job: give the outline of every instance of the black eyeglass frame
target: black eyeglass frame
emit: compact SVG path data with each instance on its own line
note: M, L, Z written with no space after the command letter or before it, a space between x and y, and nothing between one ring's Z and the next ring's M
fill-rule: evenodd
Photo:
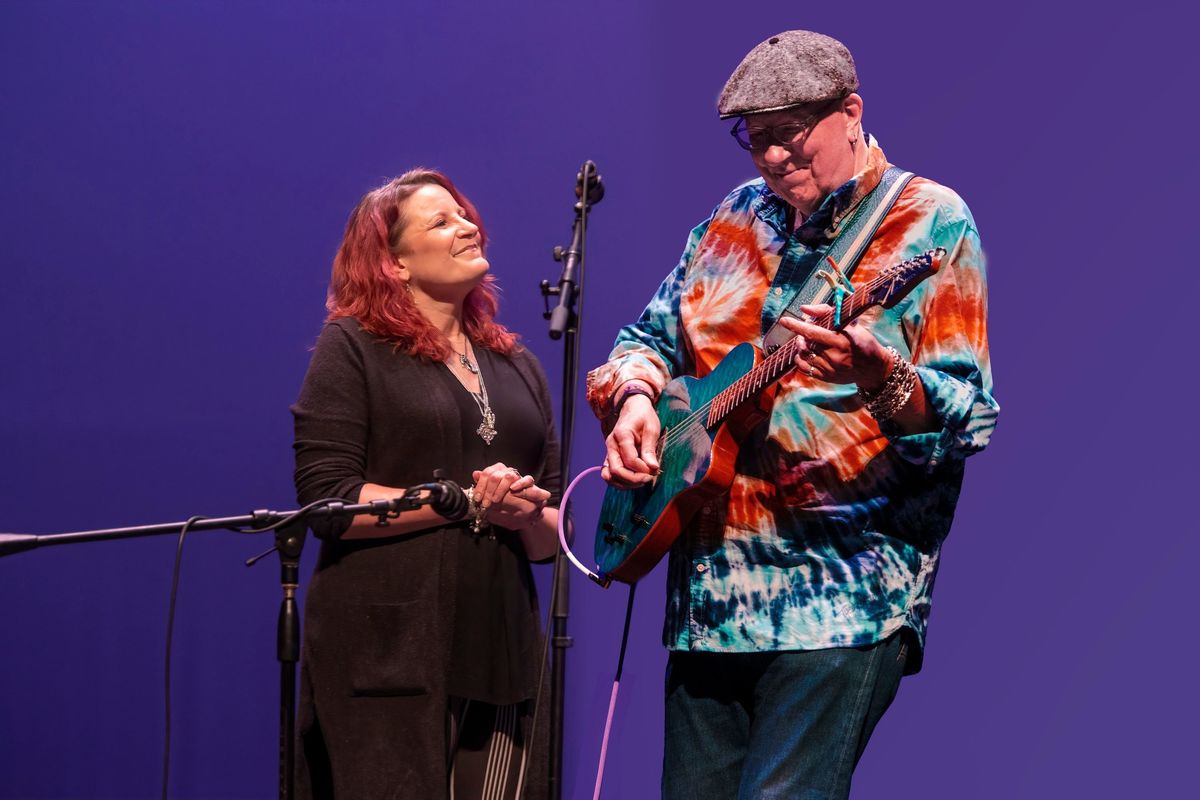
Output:
M811 114L801 122L791 122L776 126L756 128L754 130L764 132L769 139L766 146L756 148L748 133L751 129L744 116L739 118L729 132L741 148L750 152L764 152L773 143L789 149L801 145L818 123L840 106L845 97L830 100L821 105ZM796 130L787 141L776 132L784 128Z

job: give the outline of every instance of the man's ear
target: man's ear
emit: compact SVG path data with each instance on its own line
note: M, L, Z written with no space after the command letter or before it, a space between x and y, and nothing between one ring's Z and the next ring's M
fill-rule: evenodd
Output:
M846 116L847 127L846 131L848 138L856 138L862 122L863 110L863 102L861 96L856 93L852 93L843 100L842 109Z

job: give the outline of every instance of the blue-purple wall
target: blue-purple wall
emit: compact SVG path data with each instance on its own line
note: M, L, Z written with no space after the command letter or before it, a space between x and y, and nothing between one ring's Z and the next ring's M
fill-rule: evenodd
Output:
M868 126L895 162L959 189L975 212L990 260L994 372L1003 413L993 446L972 463L939 580L925 671L906 682L862 762L854 796L943 798L1178 797L1191 791L1196 738L1197 400L1191 219L1197 174L1189 116L1196 65L1188 26L1157 1L1076 16L1045 2L780 4L611 2L403 3L8 2L0 4L0 310L6 334L0 357L0 531L46 533L291 507L290 413L320 321L329 263L349 209L366 189L418 163L446 170L477 203L492 232L491 261L505 288L504 321L523 334L559 386L561 346L547 340L536 282L559 274L548 252L569 237L574 174L585 157L598 162L609 191L592 215L582 349L585 368L601 361L619 323L632 319L677 257L688 229L753 168L714 116L715 95L747 49L778 30L804 26L842 38L858 57ZM0 798L156 797L160 771L163 636L174 538L34 550L0 561ZM262 799L275 793L277 563L241 566L267 542L219 532L195 534L187 544L175 638L173 797ZM589 798L626 592L573 579L565 796ZM606 798L656 797L661 752L661 573L643 582L609 764ZM602 441L584 414L575 438L575 470L599 462ZM601 487L590 483L575 508L587 537Z

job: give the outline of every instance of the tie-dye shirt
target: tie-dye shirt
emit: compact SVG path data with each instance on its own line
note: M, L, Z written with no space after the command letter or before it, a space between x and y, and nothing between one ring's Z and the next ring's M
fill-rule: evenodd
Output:
M770 415L743 442L729 495L707 504L670 551L664 644L675 650L732 652L802 650L871 644L908 625L923 645L940 547L949 530L962 481L964 458L986 446L996 421L987 343L985 266L977 230L967 206L952 190L917 177L905 188L860 260L851 280L859 286L887 267L935 247L946 248L942 266L891 309L873 308L858 319L882 342L912 361L941 428L909 436L875 421L856 394L856 386L827 383L795 371L781 381ZM690 235L681 260L659 288L638 322L621 329L608 362L588 375L588 399L599 417L610 416L615 391L627 380L640 379L660 390L675 375L705 376L740 342L760 342L791 296L775 279L780 272L801 284L821 258L836 228L880 179L889 164L872 138L867 166L791 233L791 209L758 179L738 187ZM908 669L920 668L920 646Z

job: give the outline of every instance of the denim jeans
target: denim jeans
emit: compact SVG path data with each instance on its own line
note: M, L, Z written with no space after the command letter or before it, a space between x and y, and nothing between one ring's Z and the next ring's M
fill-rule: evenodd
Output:
M864 647L766 653L670 653L666 681L666 731L662 792L665 800L767 800L774 798L813 800L843 800L848 797L852 773L876 724L895 697L904 668L906 636L900 632L877 644Z

